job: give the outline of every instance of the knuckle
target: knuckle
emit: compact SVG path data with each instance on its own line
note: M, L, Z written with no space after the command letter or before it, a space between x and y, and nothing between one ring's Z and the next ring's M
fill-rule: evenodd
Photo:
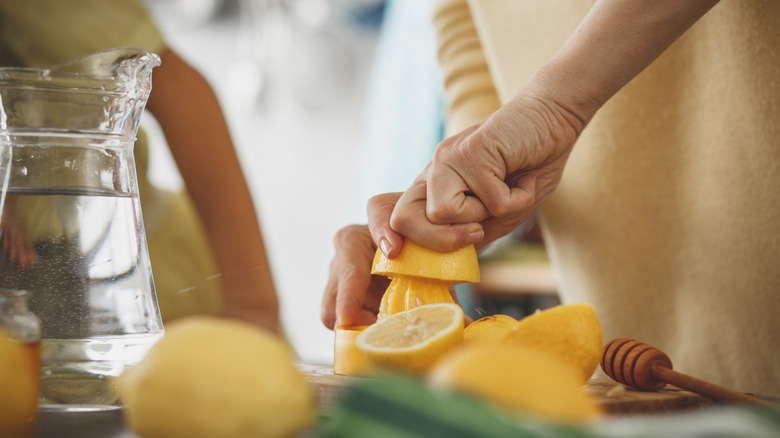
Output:
M347 226L342 228L337 231L334 237L334 245L337 249L342 245L345 240L348 240L350 235L352 231L351 226Z
M388 204L388 203L392 203L394 199L400 196L400 193L382 193L370 197L367 203L367 208L370 210L376 208L380 208Z
M411 238L413 241L418 236L420 229L425 227L425 224L416 222L414 217L405 215L394 216L390 219L390 229L395 233L399 234L405 238Z
M346 246L351 242L357 239L361 235L363 228L361 225L349 225L342 228L337 231L334 237L333 242L336 249L339 249Z
M405 234L406 227L409 222L409 218L406 213L399 209L398 209L393 212L390 218L389 224L391 229L401 234Z
M447 203L433 202L429 202L427 206L426 214L429 220L435 224L445 224L459 213L458 209Z
M459 249L464 245L461 243L465 241L465 237L463 237L452 235L453 236L448 236L443 239L440 243L440 250L446 252L450 252L455 251Z
M513 210L510 205L501 201L496 202L486 202L486 208L490 211L491 215L495 217L500 218L504 217L510 214Z
M381 199L382 195L375 195L370 197L367 203L367 206L369 209L376 206L381 203Z
M356 292L361 291L365 292L371 280L370 265L361 268L353 263L348 263L341 266L338 273L338 284L335 292L342 298L349 298L354 297Z
M358 272L354 264L345 264L340 269L339 276L340 282L348 282L353 281L357 278L359 278Z

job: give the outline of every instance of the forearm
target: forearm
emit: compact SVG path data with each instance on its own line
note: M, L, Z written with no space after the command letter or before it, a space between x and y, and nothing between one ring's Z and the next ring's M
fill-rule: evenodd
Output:
M653 1L633 0L599 0L562 48L543 66L533 76L524 88L525 92L557 105L571 116L573 125L581 131L598 109L625 85L649 65L668 47L719 1L717 0L657 0Z
M205 228L221 274L225 312L229 316L254 322L279 332L278 301L259 223L231 138L229 130L216 97L204 78L169 50L163 53L163 65L155 73L154 87L148 107L159 122L192 200Z

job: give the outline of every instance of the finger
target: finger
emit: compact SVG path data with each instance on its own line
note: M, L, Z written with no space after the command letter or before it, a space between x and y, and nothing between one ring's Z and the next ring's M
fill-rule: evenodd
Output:
M515 180L505 181L494 175L482 173L482 174L465 175L474 194L482 203L488 211L490 216L503 217L520 213L528 209L533 205L535 198L535 187L536 177L531 174L522 175Z
M380 275L372 275L370 285L365 297L363 305L363 309L371 311L375 314L378 313L382 298L389 285L390 285L391 279Z
M426 191L425 195L426 201L426 214L431 222L438 224L480 222L491 214L479 198L475 197L472 189L462 177L452 168L445 164L432 163L425 178Z
M332 330L335 328L336 318L336 311L337 281L338 276L334 275L336 270L334 266L335 260L331 262L328 281L321 303L321 315L320 313L321 320L326 327Z
M334 271L331 275L336 278L335 308L336 318L335 325L355 325L359 314L364 307L366 296L372 281L372 276L370 272L374 254L376 250L366 226L351 226L340 230L336 237L337 258L334 264Z
M518 177L514 183L509 184L510 189L509 194L509 200L506 204L507 208L503 216L498 212L491 214L496 217L502 217L506 215L513 215L524 214L534 207L536 199L536 183L537 179L535 175L531 174L525 174Z
M377 313L366 309L362 309L359 314L354 325L363 326L370 325L374 324L377 320Z
M348 275L348 271L354 271L358 269L355 264L368 263L369 267L364 269L370 269L370 260L375 250L366 226L353 225L340 229L334 238L334 245L336 253L330 265L328 282L321 302L321 319L324 325L332 329L337 323L340 315L348 320L354 319L360 308L354 309L349 305L344 308L340 306L338 298L341 293L351 294L353 289L361 289L360 280L354 285L352 278ZM364 292L371 279L370 272L366 272L363 288Z
M453 251L481 240L483 236L482 226L478 223L452 224L437 224L430 221L426 213L426 199L424 186L415 184L401 196L390 218L390 224L393 229L415 242L432 249L444 252Z
M366 293L368 289L370 281L370 273L366 270L362 270L357 266L353 264L342 266L338 273L338 290L336 296L336 326L350 326L358 324L360 314L363 309Z
M393 230L390 224L390 219L394 208L398 200L401 196L401 193L389 193L372 197L368 203L368 224L371 236L376 245L381 249L385 256L391 259L397 257L401 250L403 242L403 236L397 232Z

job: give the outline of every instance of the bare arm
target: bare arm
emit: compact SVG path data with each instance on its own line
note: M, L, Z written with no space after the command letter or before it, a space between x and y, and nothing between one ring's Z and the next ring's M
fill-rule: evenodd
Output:
M537 211L559 183L568 156L579 135L600 107L633 78L643 70L715 4L718 0L599 0L562 48L534 74L513 99L484 121L444 140L437 148L433 160L397 203L388 226L374 223L371 228L384 230L381 239L391 243L390 258L400 251L401 235L438 250L452 250L474 242L483 245L509 232Z
M652 1L630 0L599 0L558 53L531 78L526 88L558 102L583 122L587 122L604 103L659 56L678 38L716 4L719 0L662 0Z
M159 122L192 199L204 225L222 277L226 315L258 324L277 332L281 331L278 310L278 301L257 215L232 142L227 124L216 96L206 80L171 50L166 50L161 54L162 64L153 74L153 91L146 106Z

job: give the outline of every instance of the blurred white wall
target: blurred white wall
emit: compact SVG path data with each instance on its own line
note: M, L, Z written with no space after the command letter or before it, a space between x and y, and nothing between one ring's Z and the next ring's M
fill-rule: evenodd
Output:
M225 6L209 9L212 0L147 0L172 47L205 75L215 89L222 103L257 207L280 298L283 322L287 334L302 360L314 363L332 363L333 336L320 322L320 301L326 284L330 259L333 254L332 238L340 227L363 219L354 215L355 206L366 201L354 197L358 138L360 133L364 96L377 35L377 27L354 20L335 7L340 3L350 6L362 3L371 8L373 0L348 1L303 0L284 2L277 0L231 1ZM152 176L159 183L175 187L179 183L164 150L154 150ZM187 3L200 10L183 14L180 3ZM278 7L281 3L292 6L284 14Z

